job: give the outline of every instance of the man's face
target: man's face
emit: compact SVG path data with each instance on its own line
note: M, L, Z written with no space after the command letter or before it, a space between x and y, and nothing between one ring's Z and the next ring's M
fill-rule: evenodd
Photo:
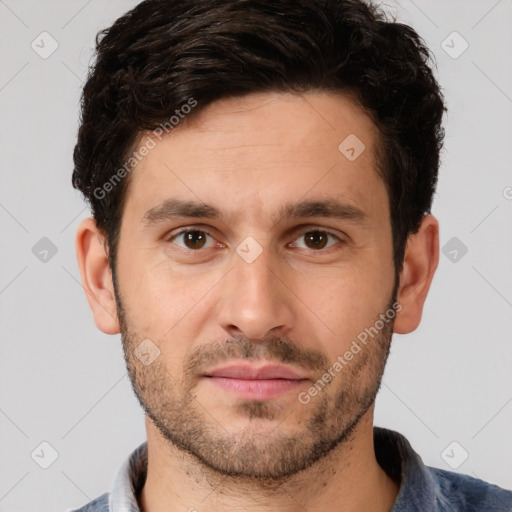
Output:
M199 458L204 464L225 474L270 477L287 476L309 466L345 439L370 408L378 389L390 344L393 320L379 321L392 308L395 276L392 259L392 236L386 187L376 171L375 149L378 135L373 122L347 97L312 92L301 96L286 94L258 94L213 103L190 125L182 124L156 144L134 170L123 215L116 268L118 312L128 369L137 395L159 435ZM205 216L209 208L184 217L176 201L206 204L218 211L219 217ZM340 151L339 146L352 133L366 146L361 155L352 135ZM339 215L331 215L320 205L340 205ZM352 348L353 358L344 356L356 340L359 350ZM178 235L185 228L193 233Z

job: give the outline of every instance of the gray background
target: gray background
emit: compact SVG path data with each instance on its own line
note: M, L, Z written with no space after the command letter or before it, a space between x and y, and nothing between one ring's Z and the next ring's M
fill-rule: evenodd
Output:
M89 212L79 194L71 188L72 155L78 120L78 100L97 32L138 2L132 1L52 1L0 0L2 64L0 78L1 137L0 148L2 183L0 190L1 255L0 270L1 351L0 385L0 511L54 511L79 506L109 489L116 468L145 437L143 417L126 375L119 336L107 336L96 329L80 281L74 246L75 227ZM512 211L511 134L512 116L511 1L421 1L385 2L389 9L420 32L436 55L439 76L448 104L446 145L433 212L441 222L441 247L446 247L426 305L421 326L414 334L396 337L376 407L376 424L403 432L428 465L457 470L512 489L512 365ZM50 52L53 42L41 32L46 31L59 44L55 52L43 59L31 46L32 41L39 53ZM59 456L46 470L39 466L51 464L54 449ZM58 251L54 255L48 248L47 237ZM470 47L459 56L466 40Z

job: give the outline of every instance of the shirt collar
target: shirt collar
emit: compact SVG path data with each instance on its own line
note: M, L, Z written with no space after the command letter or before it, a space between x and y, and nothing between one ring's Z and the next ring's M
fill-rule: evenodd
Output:
M406 438L397 432L385 428L374 427L374 443L376 458L379 464L392 480L399 484L399 491L391 512L398 512L408 510L421 510L426 512L437 509L427 507L436 503L436 496L439 491L439 487L430 470L424 464L421 458L414 450Z
M147 441L138 446L118 469L115 475L112 489L109 495L109 512L141 512L138 505L137 498L146 480L148 459Z

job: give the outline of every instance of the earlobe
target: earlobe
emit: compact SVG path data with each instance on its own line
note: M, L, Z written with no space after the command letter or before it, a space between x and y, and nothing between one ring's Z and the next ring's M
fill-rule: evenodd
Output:
M394 325L394 332L401 334L406 334L415 330L418 326L421 320L423 308L431 283L439 261L439 225L437 219L429 214L424 216L417 233L410 235L408 239L401 273L397 299L401 306L401 310L396 317Z
M93 218L87 218L81 222L77 230L75 244L78 263L83 287L97 326L101 331L107 334L116 334L120 333L113 283L107 255L105 248L105 240L103 235L97 227Z

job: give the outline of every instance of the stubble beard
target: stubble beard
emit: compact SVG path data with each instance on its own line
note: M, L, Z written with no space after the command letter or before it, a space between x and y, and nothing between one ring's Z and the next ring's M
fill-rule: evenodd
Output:
M262 482L283 481L312 465L348 441L362 418L374 402L379 389L390 347L393 329L393 319L388 322L332 380L308 405L310 412L308 418L302 422L300 432L288 432L283 424L290 412L283 411L272 402L254 401L239 401L233 412L249 421L248 427L230 433L229 425L223 426L216 421L214 410L210 415L205 404L194 395L194 385L197 381L196 369L206 362L217 362L231 359L270 360L286 364L293 363L314 369L320 378L332 364L322 353L301 350L294 344L279 337L256 343L242 337L202 347L188 358L183 376L173 376L166 367L161 356L149 366L145 366L134 356L134 350L144 337L138 336L129 324L123 305L116 294L126 367L135 393L143 409L165 439L173 446L189 454L203 466L223 476L257 479ZM262 422L275 422L275 427L258 430ZM306 407L297 400L297 408Z

